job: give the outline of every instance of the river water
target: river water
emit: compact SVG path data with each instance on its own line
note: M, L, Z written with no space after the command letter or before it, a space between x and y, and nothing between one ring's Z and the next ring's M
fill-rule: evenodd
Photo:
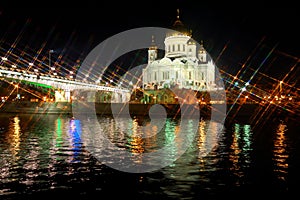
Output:
M242 122L227 122L223 125L217 122L206 120L199 120L197 131L190 141L188 149L176 160L167 166L149 172L131 173L122 171L103 163L99 157L89 151L84 137L91 125L90 121L84 119L78 120L65 115L0 114L0 199L39 199L43 198L92 199L112 199L116 198L129 199L196 199L224 197L236 197L240 198L267 195L285 196L299 191L300 165L300 137L299 126L296 120L282 117L272 118L262 124ZM174 139L180 128L180 120L168 118L160 132L149 139L140 138L139 133L148 121L137 118L125 118L117 125L114 118L100 115L97 120L98 125L109 140L119 148L128 152L132 155L132 162L143 163L143 153L155 151ZM118 156L107 153L106 157ZM177 141L175 145L180 145L181 141ZM120 156L117 160L125 159ZM205 145L205 140L210 143Z

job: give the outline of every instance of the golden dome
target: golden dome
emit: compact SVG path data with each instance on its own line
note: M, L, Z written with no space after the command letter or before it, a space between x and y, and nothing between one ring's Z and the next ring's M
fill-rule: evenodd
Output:
M191 31L184 25L180 19L179 14L179 9L177 9L177 15L176 19L171 28L172 29L176 31L172 31L167 34L167 36L171 36L182 35L191 36ZM181 34L177 33L180 32ZM179 32L176 32L177 31Z

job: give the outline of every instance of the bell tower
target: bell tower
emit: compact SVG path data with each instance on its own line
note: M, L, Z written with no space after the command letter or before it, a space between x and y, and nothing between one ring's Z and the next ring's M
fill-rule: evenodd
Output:
M206 63L207 61L207 55L206 51L203 46L203 41L201 41L200 46L198 53L198 57L200 62L202 63Z
M157 59L157 47L154 41L154 36L152 36L151 46L149 47L148 52L148 64L151 63Z

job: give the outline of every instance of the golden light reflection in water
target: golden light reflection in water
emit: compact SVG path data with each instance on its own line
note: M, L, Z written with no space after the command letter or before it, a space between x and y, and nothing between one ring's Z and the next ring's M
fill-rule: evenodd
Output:
M206 139L205 126L206 128L206 121L202 120L201 120L199 124L199 133L198 146L199 152L205 151L207 150L202 148L204 148L204 145L203 145ZM203 156L201 155L199 155L200 161L203 161Z
M13 119L13 129L12 140L11 144L12 154L15 159L18 159L19 158L18 154L20 150L20 137L21 133L20 120L18 116L15 116Z
M132 160L136 163L142 163L142 159L143 157L142 153L145 151L144 146L144 142L141 133L137 130L139 130L139 126L137 121L135 120L132 121L132 126L131 126L129 142L130 146L130 150L132 153Z
M238 172L240 168L239 161L239 156L241 152L241 150L239 146L240 134L241 129L240 124L235 124L234 127L233 140L231 146L230 145L231 153L229 155L229 160L232 162L233 166L229 169L232 171Z
M198 128L199 133L199 137L198 139L197 146L199 150L199 154L198 158L200 162L200 171L204 171L205 169L205 161L204 156L206 155L203 155L202 151L207 151L205 150L200 150L204 148L203 145L206 139L205 129L206 125L206 121L202 120L201 120L199 124L199 130Z
M201 120L199 124L198 132L199 130L198 145L199 153L198 157L200 160L201 161L203 157L210 153L218 148L219 135L222 131L223 127L223 125L217 122L211 121L207 121Z
M289 156L289 155L286 149L287 146L285 134L287 130L287 126L282 122L278 125L274 142L273 156L273 160L275 165L274 170L277 174L277 177L280 179L285 180L288 172L288 164L287 160Z

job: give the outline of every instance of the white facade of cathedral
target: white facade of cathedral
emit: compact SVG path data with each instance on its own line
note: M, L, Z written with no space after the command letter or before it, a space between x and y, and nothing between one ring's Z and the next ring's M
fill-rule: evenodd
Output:
M153 42L148 51L148 65L143 71L143 85L144 89L153 89L170 88L175 87L195 90L198 91L208 91L216 89L215 78L216 67L204 48L202 42L199 46L191 37L190 31L185 29L177 14L177 18L173 26L175 31L168 33L164 41L165 47L165 56L161 59L157 59L157 48Z

